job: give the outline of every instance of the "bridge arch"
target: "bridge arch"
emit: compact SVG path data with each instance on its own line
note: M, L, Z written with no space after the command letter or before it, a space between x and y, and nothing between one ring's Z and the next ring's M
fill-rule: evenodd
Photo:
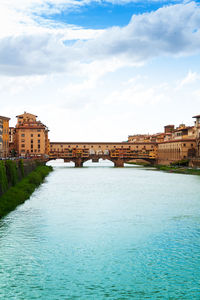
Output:
M105 166L112 167L114 166L114 163L109 159L105 159L99 158L99 160L94 162L94 161L91 160L93 159L90 159L84 162L83 165L84 167L95 166L103 166L101 167Z

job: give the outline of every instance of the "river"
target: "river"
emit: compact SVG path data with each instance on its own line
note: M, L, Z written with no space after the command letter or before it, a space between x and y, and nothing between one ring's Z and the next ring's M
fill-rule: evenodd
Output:
M0 221L0 299L23 299L27 300L38 299L46 300L81 299L87 300L95 299L200 299L200 177L191 175L173 174L137 167L114 168L109 164L102 164L89 167L79 168L66 167L64 163L56 163L53 171L27 201Z

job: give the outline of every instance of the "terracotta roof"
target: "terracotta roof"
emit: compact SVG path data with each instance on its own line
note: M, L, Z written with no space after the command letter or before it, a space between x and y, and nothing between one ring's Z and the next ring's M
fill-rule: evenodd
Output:
M0 119L10 120L10 118L2 116L0 116Z
M187 127L178 128L174 130L175 132L178 131L186 130L194 127L195 126L185 126Z
M24 112L25 113L15 116L17 117L24 116L26 114L36 117L38 117L38 116L30 113Z
M176 143L185 142L194 142L197 140L195 139L191 139L193 138L189 139L178 139L170 140L158 143L159 144Z

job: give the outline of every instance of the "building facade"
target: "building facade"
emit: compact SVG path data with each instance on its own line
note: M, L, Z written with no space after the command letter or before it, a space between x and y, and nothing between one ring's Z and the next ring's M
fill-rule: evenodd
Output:
M195 126L187 126L184 124L180 124L177 128L173 125L167 125L164 127L164 131L165 132L151 135L134 135L128 137L128 143L134 143L140 141L141 143L145 141L148 142L155 143L154 149L158 165L159 164L169 165L169 164L183 160L193 160L196 158L200 158L200 115L192 117L196 119Z
M200 115L199 115L192 117L196 119L195 121L195 125L194 128L195 126L196 135L196 139L197 151L197 155L196 155L199 159L200 157Z
M177 162L178 161L190 159L195 157L196 155L196 143L195 139L181 139L177 140L171 140L164 142L158 144L158 151L157 160L158 164L168 165L171 163Z
M7 158L9 155L9 122L10 118L6 117L0 116L0 158Z
M15 150L18 156L25 157L38 157L46 155L48 155L49 148L48 129L42 122L37 120L37 116L26 112L23 113L25 114L18 115L17 118L17 124L15 128L14 139Z
M9 127L9 152L11 157L15 156L15 145L14 141L15 137L15 128L13 127Z

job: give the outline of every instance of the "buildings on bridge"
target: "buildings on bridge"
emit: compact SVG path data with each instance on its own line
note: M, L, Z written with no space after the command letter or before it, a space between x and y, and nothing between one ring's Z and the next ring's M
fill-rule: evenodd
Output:
M94 154L99 155L105 155L110 154L117 155L117 153L124 156L131 152L133 158L141 155L145 156L146 154L150 158L154 159L156 151L156 143L134 143L130 144L126 142L119 143L105 142L106 143L100 142L93 142L95 143L89 142L76 142L78 143L72 142L65 143L61 142L50 142L50 150L49 155L53 158L63 158L70 157L70 153L73 153L73 151L79 152L85 154L83 153L90 155Z

